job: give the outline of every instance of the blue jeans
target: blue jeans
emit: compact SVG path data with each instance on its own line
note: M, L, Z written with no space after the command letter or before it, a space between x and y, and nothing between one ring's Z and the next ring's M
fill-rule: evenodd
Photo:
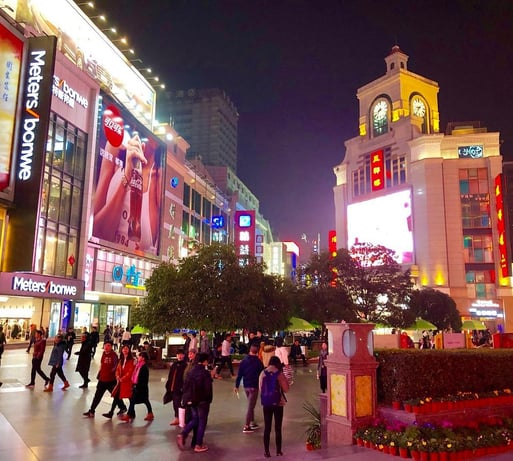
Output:
M194 430L193 440L195 444L200 446L203 445L203 439L207 424L210 405L210 403L204 402L194 406L190 406L191 412L191 419L186 425L182 432L184 440L191 431Z

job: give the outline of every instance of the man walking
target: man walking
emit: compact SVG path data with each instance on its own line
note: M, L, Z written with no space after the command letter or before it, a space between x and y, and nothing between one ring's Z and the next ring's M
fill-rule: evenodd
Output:
M116 376L116 370L118 362L117 354L113 350L112 341L108 341L104 343L104 351L101 358L98 381L96 391L91 405L89 410L83 414L85 417L92 418L94 417L96 408L100 402L103 396L106 391L112 392L117 383Z
M258 397L259 377L264 368L262 361L258 357L258 346L254 344L250 346L249 353L241 362L239 368L237 377L235 383L234 392L238 394L238 389L242 379L248 403L245 425L243 429L243 433L251 433L259 427L254 420L254 411Z
M46 346L46 341L43 337L42 330L36 330L35 335L34 348L32 361L31 378L30 383L25 386L31 388L35 387L35 383L36 371L45 381L45 387L49 384L50 380L48 376L41 370L41 366Z
M182 400L182 393L184 376L184 372L187 365L185 361L185 355L183 350L179 349L177 352L177 360L171 365L165 387L167 392L171 392L174 412L174 418L170 423L170 425L179 425L179 410Z
M226 334L225 338L221 345L221 356L220 363L217 368L215 372L215 379L222 379L220 373L226 363L231 374L231 378L235 377L233 370L231 355L231 334Z

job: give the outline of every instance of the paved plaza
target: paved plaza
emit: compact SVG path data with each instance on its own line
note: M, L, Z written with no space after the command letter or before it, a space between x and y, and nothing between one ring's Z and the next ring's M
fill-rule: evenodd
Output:
M37 376L35 389L25 388L30 376L31 356L25 352L25 348L7 348L4 354L0 370L0 380L4 383L0 390L0 460L25 461L69 459L94 461L185 460L202 458L220 460L263 460L262 428L251 434L242 434L247 399L241 388L239 400L233 392L234 381L225 374L225 379L214 381L214 400L211 408L205 441L210 449L204 453L195 453L190 449L182 452L178 450L175 441L179 429L168 425L172 417L172 404L162 405L167 370L150 370L150 397L156 419L151 422L143 421L146 411L144 405L136 405L136 418L132 424L123 423L116 418L109 420L101 415L110 409L111 398L106 394L96 411L95 419L83 418L82 413L88 410L95 391L95 383L101 351L97 352L89 375L92 380L87 390L77 388L83 382L75 371L76 355L64 365L64 371L72 387L62 392L60 380L56 377L54 393L43 393L43 380ZM364 461L392 460L390 456L371 450L354 446L324 449L308 452L305 447L305 432L308 416L301 406L306 400L317 401L319 388L313 363L306 367L296 366L295 382L287 396L288 402L285 411L283 437L283 460L331 460ZM491 461L505 461L511 458L511 454L482 458ZM46 366L50 353L47 347L43 369L49 375L50 366ZM257 422L262 425L261 407L259 403L256 410ZM271 456L275 454L273 432L271 438Z

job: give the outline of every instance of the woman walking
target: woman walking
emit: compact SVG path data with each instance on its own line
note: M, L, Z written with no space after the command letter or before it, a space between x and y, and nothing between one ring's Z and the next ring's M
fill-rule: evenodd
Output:
M128 423L132 422L135 417L135 405L143 403L147 406L147 415L144 419L146 421L152 421L154 417L151 404L149 400L149 389L148 385L149 379L149 369L147 365L149 358L147 352L143 351L138 354L137 362L131 378L132 386L132 394L127 415L122 415L121 420Z
M266 458L270 457L270 436L273 417L275 422L275 430L276 456L283 456L282 449L282 427L284 408L286 401L285 393L289 391L289 385L287 380L282 371L282 363L279 357L274 356L269 359L269 366L261 372L259 379L259 387L261 395L261 402L263 407L264 423L264 455Z
M132 395L132 377L135 367L135 361L129 346L125 345L121 348L119 361L116 370L116 377L117 383L112 393L113 401L109 412L102 415L110 420L113 416L116 406L119 407L118 416L120 416L126 413L127 409L123 399L127 398L130 399Z

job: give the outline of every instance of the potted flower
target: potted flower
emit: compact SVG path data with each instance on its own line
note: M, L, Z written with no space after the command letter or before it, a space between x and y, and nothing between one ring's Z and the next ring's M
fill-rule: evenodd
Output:
M305 432L307 436L306 444L307 450L312 450L317 449L321 447L321 430L320 411L310 402L305 402L303 405L303 409L310 415L310 419L308 422L308 426Z

